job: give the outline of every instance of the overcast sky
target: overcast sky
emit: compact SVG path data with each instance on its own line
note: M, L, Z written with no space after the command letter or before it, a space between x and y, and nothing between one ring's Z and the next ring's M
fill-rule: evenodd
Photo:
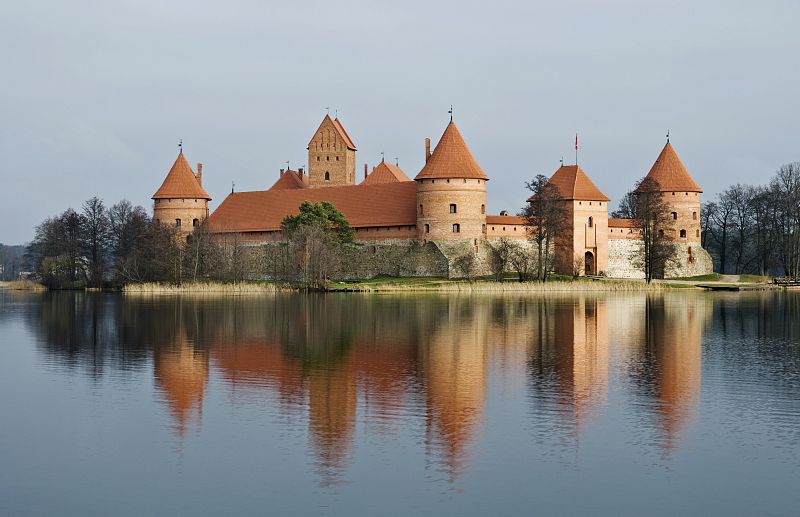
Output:
M522 182L540 173L551 175L562 157L573 164L575 132L580 133L580 165L614 202L652 166L670 129L673 144L708 199L732 182L764 182L782 163L799 160L800 115L800 1L787 1L493 1L296 2L286 1L75 1L0 2L0 242L11 244L29 241L38 222L96 194L111 204L125 197L150 209L150 199L177 155L179 138L191 163L204 162L204 184L218 206L235 182L237 191L269 187L289 159L293 168L306 163L306 146L328 106L338 114L358 148L359 178L365 162L377 164L382 150L413 178L424 162L423 138L436 142L447 124L449 104L455 105L455 120L474 155L489 176L489 211L518 210L526 196Z

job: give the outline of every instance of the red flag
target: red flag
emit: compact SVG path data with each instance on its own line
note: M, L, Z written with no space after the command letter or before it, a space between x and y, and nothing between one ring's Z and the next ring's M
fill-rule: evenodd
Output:
M575 143L575 150L578 150L579 148L578 139L578 135L576 132Z

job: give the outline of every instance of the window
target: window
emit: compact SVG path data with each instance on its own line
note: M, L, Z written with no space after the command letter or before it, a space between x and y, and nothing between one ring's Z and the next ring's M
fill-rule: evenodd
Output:
M330 181L330 175L329 171L326 171L325 174L324 178L326 181Z
M485 206L483 203L481 206L481 214L485 214Z
M424 215L423 205L421 203L419 206L419 213L420 215Z
M664 230L662 229L658 231L659 236L662 237L664 236Z
M696 237L700 237L700 231L698 228L696 231Z
M456 223L452 225L452 229L453 233L460 233L460 224Z
M330 156L326 156L326 161L330 161Z
M455 204L451 204L449 205L450 211L450 213L453 214L457 213L457 205Z
M677 220L678 216L677 217L677 212L672 212L671 215L673 220Z
M482 232L485 233L486 233L486 224L483 224L482 227Z
M430 228L429 224L425 224L424 227L425 232L426 234L430 232Z
M593 217L589 217L588 222L588 227L593 227Z
M317 156L316 159L318 161L320 161L320 156Z
M340 157L338 156L336 156L336 161L339 161Z
M692 216L693 220L697 220L697 213L695 210L692 214Z
M194 228L199 226L199 219L194 218L192 223Z
M177 227L181 227L181 221L180 219L176 219L175 222L175 226Z
M681 229L680 232L680 236L681 238L685 238L687 237L687 233L685 229Z

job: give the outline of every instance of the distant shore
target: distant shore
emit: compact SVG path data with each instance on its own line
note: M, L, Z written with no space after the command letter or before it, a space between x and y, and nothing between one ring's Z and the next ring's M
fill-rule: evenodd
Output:
M773 285L767 277L733 276L722 276L715 274L698 277L658 280L648 284L641 280L596 278L580 278L557 277L546 282L527 281L521 282L508 277L502 281L484 278L470 280L435 277L393 277L383 276L361 281L333 281L326 288L310 290L333 293L372 292L381 293L395 292L495 293L588 292L659 292L669 290L726 291L782 290L782 287ZM86 289L93 291L120 291L126 295L140 296L147 295L246 295L304 291L299 287L262 281L228 282L205 281L201 282L189 282L178 285L163 283L128 284L120 289ZM0 288L15 291L43 292L49 290L44 285L28 280L0 282Z

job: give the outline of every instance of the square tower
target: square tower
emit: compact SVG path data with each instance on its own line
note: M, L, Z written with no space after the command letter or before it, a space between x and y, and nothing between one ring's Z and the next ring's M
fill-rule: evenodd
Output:
M343 127L338 118L332 119L327 114L308 144L308 158L309 186L313 188L333 186L354 185L356 178L356 147Z

